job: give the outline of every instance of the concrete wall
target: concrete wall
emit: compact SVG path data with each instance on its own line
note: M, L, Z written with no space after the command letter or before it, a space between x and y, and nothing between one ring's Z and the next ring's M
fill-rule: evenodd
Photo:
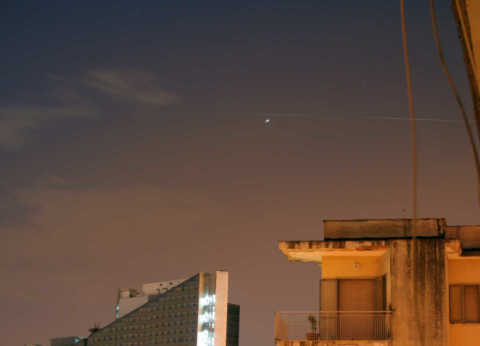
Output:
M445 240L440 238L415 239L417 240L407 239L390 240L391 296L391 302L393 311L392 318L392 346L448 346L448 300L446 274Z

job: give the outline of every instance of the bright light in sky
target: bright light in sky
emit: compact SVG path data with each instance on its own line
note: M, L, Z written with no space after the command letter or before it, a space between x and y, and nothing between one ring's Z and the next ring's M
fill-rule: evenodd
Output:
M265 125L269 125L271 121L271 119L270 118L266 118L264 122L265 122Z

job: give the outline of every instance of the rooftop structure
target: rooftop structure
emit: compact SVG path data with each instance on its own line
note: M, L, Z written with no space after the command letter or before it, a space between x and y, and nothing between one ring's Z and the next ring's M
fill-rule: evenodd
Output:
M275 337L277 346L318 345L332 345L421 346L475 346L480 338L480 226L448 226L445 219L416 219L324 220L324 240L308 241L279 241L279 248L289 261L302 262L315 262L321 267L320 302L318 311L277 312L275 318Z
M119 318L148 302L148 297L151 296L164 293L170 289L182 283L186 279L181 279L179 280L175 280L143 284L140 290L130 288L126 289L119 289L118 293L117 302L115 309L115 318Z

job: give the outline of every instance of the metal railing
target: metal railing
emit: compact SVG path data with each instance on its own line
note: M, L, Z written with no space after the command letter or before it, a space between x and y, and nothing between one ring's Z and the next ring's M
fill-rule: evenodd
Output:
M283 311L275 313L275 330L274 332L276 341L285 340L309 340L313 341L320 340L383 340L391 338L391 311Z

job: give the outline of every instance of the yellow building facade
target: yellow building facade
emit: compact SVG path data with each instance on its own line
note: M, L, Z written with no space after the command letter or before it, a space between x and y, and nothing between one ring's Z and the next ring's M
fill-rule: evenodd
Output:
M447 254L448 261L447 272L448 283L450 290L450 307L449 346L469 346L480 345L480 309L477 305L475 308L475 301L480 300L480 250L480 226L458 226L456 227L450 227L448 231L454 233L449 237L454 239L446 243L449 250ZM459 306L451 306L455 304L452 299L460 300Z
M288 260L299 262L317 262L321 268L320 301L319 311L283 311L275 313L275 338L277 346L341 345L358 346L362 345L383 346L469 346L480 345L480 250L480 226L459 226L449 227L444 219L423 219L414 221L407 219L379 219L375 220L328 220L324 222L325 239L320 241L281 241L278 246Z

